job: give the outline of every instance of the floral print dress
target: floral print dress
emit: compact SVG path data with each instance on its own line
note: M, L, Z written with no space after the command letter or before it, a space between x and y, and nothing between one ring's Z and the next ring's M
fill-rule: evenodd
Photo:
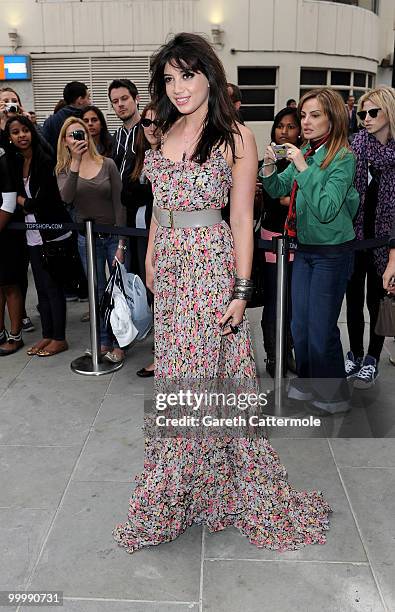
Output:
M145 437L144 471L136 477L137 485L132 494L127 522L116 527L113 533L116 541L130 553L141 548L173 540L193 523L204 523L213 533L233 524L256 546L289 551L313 543L325 544L331 509L320 492L297 492L288 483L285 469L266 438L228 436L192 438L178 436L166 438ZM208 380L220 378L247 380L256 385L256 372L248 322L245 317L236 334L223 338L219 323L230 301L235 279L235 255L232 234L228 225L222 222L212 226L200 228L157 228L154 245L155 271L155 387L162 381L180 379ZM155 202L160 208L189 211L225 207L232 182L232 171L219 150L215 149L209 159L201 165L191 160L175 162L164 157L161 151L147 150L144 171L152 184Z

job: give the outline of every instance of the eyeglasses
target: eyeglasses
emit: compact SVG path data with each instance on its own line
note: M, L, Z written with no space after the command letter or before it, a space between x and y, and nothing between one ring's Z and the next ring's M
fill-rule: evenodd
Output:
M357 116L359 117L361 121L364 121L365 120L367 115L368 115L372 118L376 118L378 114L379 111L383 109L380 108L372 108L374 109L364 110L357 112Z
M148 118L144 118L142 119L141 120L141 125L145 128L149 128L153 123L157 128L159 124L158 123L156 120L152 120Z

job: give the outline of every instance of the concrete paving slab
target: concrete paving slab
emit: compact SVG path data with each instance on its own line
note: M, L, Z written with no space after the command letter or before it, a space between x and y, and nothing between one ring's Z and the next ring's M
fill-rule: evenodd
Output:
M85 385L85 380L52 383L48 384L48 378L45 384L35 379L28 380L24 377L14 382L3 395L1 399L0 417L1 421L0 444L55 445L71 445L82 444L86 437L99 408L106 386Z
M291 484L298 490L321 490L334 511L331 517L331 527L327 534L327 541L325 545L312 545L295 551L279 552L266 549L260 549L249 543L246 537L241 534L234 528L213 534L206 532L204 549L206 558L235 559L262 559L280 561L297 560L360 562L366 562L367 558L360 538L346 497L326 440L286 440L276 439L272 444L279 454L281 462L286 466Z
M51 509L55 509L58 505L80 451L80 447L20 446L0 446L0 507L11 507Z
M33 567L53 515L52 511L36 509L16 508L0 508L0 590L23 590L26 581Z
M345 612L385 612L369 567L365 565L355 565L344 563L289 562L285 563L258 561L254 562L242 561L206 561L204 565L203 598L203 612L239 612L243 610L250 612Z
M63 590L65 596L76 597L123 599L176 602L195 602L199 600L199 591L201 556L201 527L195 526L171 543L138 551L131 555L117 545L112 537L112 531L115 526L126 519L131 488L130 484L102 482L98 483L72 482L57 517L30 586L35 590L50 585L55 589Z
M395 511L395 469L367 468L341 468L341 472L349 499L357 520L367 554L389 610L395 610L395 550L394 546L395 536L395 525L394 521Z
M87 481L108 481L133 482L136 474L142 470L144 449L143 428L143 396L131 396L120 402L120 397L116 395L110 395L105 397L93 429L90 433L88 440L81 457L76 471L73 476L74 480Z
M329 440L329 444L335 457L336 464L340 467L372 467L395 468L395 439L365 439L333 439Z
M94 600L73 600L63 599L62 612L192 612L199 610L199 603L169 603L147 602L117 601L113 600L109 601L103 601L98 599ZM48 612L48 606L44 607L35 605L34 610L38 612ZM31 612L31 607L23 607L19 609L23 612Z

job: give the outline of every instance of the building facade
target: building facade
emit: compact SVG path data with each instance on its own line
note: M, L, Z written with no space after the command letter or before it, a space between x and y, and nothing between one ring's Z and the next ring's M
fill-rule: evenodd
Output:
M242 91L244 118L256 134L260 155L268 141L273 115L284 106L288 98L298 99L301 93L315 86L332 85L345 96L352 93L357 97L376 84L391 84L394 49L395 4L393 0L132 0L1 0L0 55L30 55L31 81L8 81L20 94L26 110L35 109L41 121L47 116L61 97L64 84L71 80L82 80L90 87L93 100L106 114L110 127L115 127L118 123L108 102L107 87L112 78L129 77L139 88L142 104L148 101L149 60L152 52L172 34L181 31L192 31L205 34L214 44L227 72L228 80L239 85Z

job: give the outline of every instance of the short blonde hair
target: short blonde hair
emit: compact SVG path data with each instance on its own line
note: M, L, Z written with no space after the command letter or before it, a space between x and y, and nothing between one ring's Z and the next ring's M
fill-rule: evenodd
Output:
M385 113L389 120L390 134L392 139L395 139L395 89L388 86L380 86L367 92L359 98L358 103L357 112L361 111L365 102L370 101L375 104Z
M104 157L98 153L94 142L87 128L85 123L82 119L72 116L65 120L60 132L57 145L57 163L55 169L56 175L59 175L61 172L70 168L71 160L71 155L66 145L65 139L67 130L70 126L70 125L75 123L80 125L83 129L87 136L88 148L88 153L95 161L100 162Z

